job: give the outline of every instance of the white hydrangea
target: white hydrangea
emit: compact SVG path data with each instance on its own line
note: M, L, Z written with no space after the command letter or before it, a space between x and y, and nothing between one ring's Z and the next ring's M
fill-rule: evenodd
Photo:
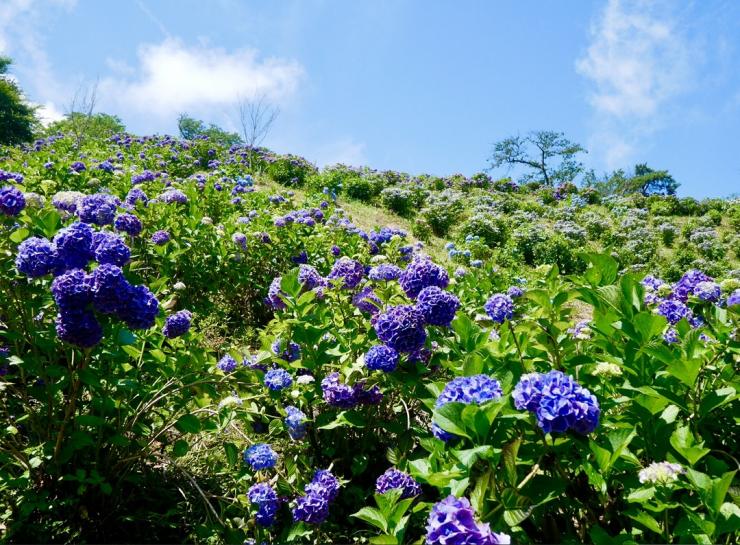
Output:
M603 376L612 377L622 375L622 371L620 367L616 364L607 362L599 362L593 372L594 375L599 376Z
M677 480L679 476L685 472L684 468L679 464L666 462L654 462L639 472L639 480L641 483L662 484L666 484Z

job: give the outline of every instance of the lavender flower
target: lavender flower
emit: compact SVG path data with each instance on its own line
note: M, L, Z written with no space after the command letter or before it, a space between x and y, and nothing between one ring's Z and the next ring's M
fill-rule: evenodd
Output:
M189 310L181 310L167 317L162 332L165 337L172 339L183 335L188 332L191 326L192 314Z
M512 299L507 295L499 293L491 296L485 304L484 309L493 322L502 323L514 317L514 304Z
M420 349L426 339L426 332L424 328L424 317L416 308L406 305L392 307L386 312L373 317L373 326L380 341L400 353L408 353Z
M293 380L290 374L286 371L279 368L268 370L264 377L264 383L271 391L279 391L292 385Z
M491 531L489 524L477 522L475 514L471 505L467 498L457 498L451 495L434 505L428 518L426 541L426 545L487 545L510 544L510 537L505 534L498 534Z
M375 345L368 350L364 357L364 362L368 369L373 370L380 370L384 372L392 372L397 367L399 360L399 355L394 349L384 345Z
M249 464L252 469L257 471L274 467L279 457L269 445L264 443L258 443L251 446L243 452L243 458L245 463Z
M384 494L390 490L399 489L402 491L401 498L409 498L417 496L422 493L421 487L417 481L410 475L394 468L390 468L376 479L376 492L379 494Z

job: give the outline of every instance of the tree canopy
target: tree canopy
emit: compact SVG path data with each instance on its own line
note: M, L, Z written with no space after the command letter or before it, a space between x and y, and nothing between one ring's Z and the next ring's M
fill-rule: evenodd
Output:
M229 132L212 123L208 125L184 113L178 117L178 129L182 138L191 140L200 136L206 136L215 142L229 146L242 143L242 139L238 134Z
M104 113L97 113L88 115L81 112L73 112L65 115L63 119L51 123L43 130L44 134L55 134L61 132L67 134L73 134L88 138L107 138L115 134L125 132L126 128L121 119L117 116Z
M525 136L513 136L497 142L494 146L493 153L489 160L491 169L499 168L504 166L510 169L517 166L524 166L527 170L519 180L524 182L537 181L549 186L565 182L571 182L584 170L581 162L577 160L577 155L586 151L582 146L567 139L563 133L552 131L534 131Z
M35 108L27 103L20 88L15 81L7 75L8 67L13 63L9 57L0 56L0 144L14 145L33 140L34 130L38 123L35 114Z
M644 163L635 165L633 175L629 176L623 169L614 170L611 174L605 174L600 180L593 171L589 171L584 177L583 183L584 187L590 187L605 195L640 193L645 196L654 195L675 195L680 184L672 177L667 170L654 170Z

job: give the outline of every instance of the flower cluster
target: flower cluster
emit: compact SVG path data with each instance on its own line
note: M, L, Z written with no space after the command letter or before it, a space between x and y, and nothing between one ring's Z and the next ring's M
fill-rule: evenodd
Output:
M287 362L292 362L301 358L301 349L299 345L292 341L288 341L278 338L273 343L271 347L274 354L281 359Z
M351 386L341 382L339 373L335 372L326 376L321 382L323 399L330 405L338 408L347 409L354 407L360 404L376 405L382 400L382 394L377 386L366 389L363 381L360 381Z
M508 295L500 293L491 296L484 305L484 309L493 322L502 323L514 317L514 304L512 298Z
M237 366L237 362L230 354L226 354L218 361L217 366L218 369L225 373L230 373L236 370Z
M401 489L401 498L409 498L417 496L422 493L421 487L417 481L410 475L394 468L390 468L377 478L376 483L376 493L383 494L391 490L396 489Z
M371 268L368 274L368 279L375 281L390 281L397 280L401 275L403 271L397 266L390 264L383 263L383 264L378 265Z
M415 307L407 305L400 305L389 308L385 313L376 315L372 320L372 324L378 337L382 342L400 353L410 353L419 349L424 345L427 336L425 328L424 316Z
M451 495L433 506L428 519L426 541L426 545L487 545L510 544L510 537L505 534L492 532L488 523L477 522L474 510L467 498L459 498Z
M677 480L679 476L685 472L684 468L679 464L666 462L654 462L639 472L639 479L640 483L660 484L667 484Z
M431 325L448 327L454 318L456 313L460 306L460 301L456 296L436 286L430 286L425 288L419 293L416 303L416 309L423 315L426 324Z
M368 350L364 357L364 362L368 369L373 370L378 370L386 372L392 372L397 366L399 362L399 354L394 349L384 345L375 345Z
M342 280L341 287L348 289L353 289L359 285L363 278L365 273L363 265L360 263L347 257L340 257L334 264L328 278L331 280Z
M271 526L274 522L280 504L278 496L274 489L268 483L258 483L249 488L247 496L251 504L256 505L258 510L255 518L256 522L262 526L267 527Z
M79 199L77 203L76 212L82 222L94 224L101 226L108 225L113 223L117 208L121 204L119 199L111 195L103 193L96 193L98 194L86 195Z
M260 470L272 468L276 465L279 456L273 450L270 445L263 443L258 443L251 446L244 451L243 456L244 461L254 470Z
M563 433L570 429L584 435L590 433L598 426L600 411L597 399L586 389L582 387L570 376L556 370L543 374L532 373L523 375L511 394L517 409L534 412L539 426L545 433Z
M18 216L25 207L26 205L26 200L22 192L14 186L5 186L0 189L0 213L11 217Z
M306 415L301 410L293 406L287 406L285 410L287 415L284 421L286 427L289 435L292 439L297 440L301 439L307 434Z
M415 299L424 288L431 286L435 286L439 288L446 288L449 283L449 277L446 270L425 257L419 257L408 264L406 268L399 278L399 284L409 298Z
M276 369L271 369L265 374L264 383L267 388L273 391L279 391L291 386L293 382L291 375L286 371L277 367Z
M466 377L457 377L446 384L436 401L435 407L439 408L449 403L455 402L459 403L480 405L489 401L500 399L502 395L502 391L499 381L487 375L482 374ZM445 431L437 424L433 422L432 427L433 434L438 438L444 441L448 441L457 438L455 434Z
M311 482L304 487L305 494L297 498L295 506L292 511L294 521L300 521L312 524L320 524L328 517L330 503L334 501L338 495L340 486L339 480L328 470L317 470Z
M181 310L167 317L162 332L165 337L172 339L183 335L188 332L191 326L192 314L189 310Z

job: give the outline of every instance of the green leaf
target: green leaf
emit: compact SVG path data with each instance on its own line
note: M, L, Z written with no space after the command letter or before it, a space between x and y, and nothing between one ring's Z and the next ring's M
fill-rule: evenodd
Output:
M175 457L181 457L188 453L189 449L189 445L187 441L180 439L175 442L173 446L172 452Z
M504 466L508 482L513 487L517 485L517 474L516 461L518 452L523 440L521 435L504 446L503 451L503 455Z
M398 545L399 541L395 536L391 535L382 535L369 538L369 542L374 545Z
M470 437L463 427L462 412L468 405L454 402L435 409L433 415L433 421L445 431L470 439Z
M376 527L382 531L387 532L388 525L386 520L382 513L378 509L370 507L365 507L350 516L352 516L360 519Z
M709 393L701 400L699 412L702 417L706 416L712 411L737 399L737 392L731 385L726 387L720 388Z
M239 459L239 454L240 454L239 450L235 444L228 442L223 444L227 460L229 465L233 467Z
M659 523L649 514L643 511L641 511L634 514L628 514L628 516L640 524L652 531L660 535L664 532L663 531Z
M682 359L675 359L667 366L667 372L678 379L684 384L689 387L693 387L703 364L701 359L686 360Z
M669 439L670 443L679 454L688 461L691 466L695 465L700 459L711 451L707 448L703 448L703 442L695 445L693 436L690 430L687 426L681 426L676 429Z
M654 487L650 487L648 488L641 488L634 491L629 494L627 498L628 501L634 503L642 503L654 497L656 491Z
M200 422L197 417L191 414L181 416L175 424L176 429L183 433L197 433L201 430Z
M30 233L28 229L24 228L20 228L12 232L8 238L13 242L17 244L21 242L27 238Z

